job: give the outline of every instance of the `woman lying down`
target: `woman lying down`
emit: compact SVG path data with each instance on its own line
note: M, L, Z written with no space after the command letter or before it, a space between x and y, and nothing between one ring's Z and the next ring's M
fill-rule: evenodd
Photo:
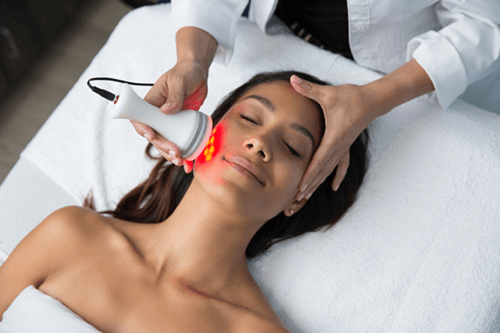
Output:
M0 269L0 332L271 332L288 332L249 272L246 261L263 253L273 244L335 223L352 204L365 172L366 133L362 133L351 147L349 168L340 188L335 192L330 189L335 170L308 200L294 201L300 180L322 138L324 127L323 113L317 103L296 93L289 83L292 74L319 84L327 84L306 74L291 72L258 74L229 95L213 113L214 132L205 150L195 161L193 172L188 174L160 156L148 179L122 198L115 210L97 213L92 209L77 207L65 207L53 213L23 239ZM83 206L93 207L90 199ZM150 144L145 151L149 155Z

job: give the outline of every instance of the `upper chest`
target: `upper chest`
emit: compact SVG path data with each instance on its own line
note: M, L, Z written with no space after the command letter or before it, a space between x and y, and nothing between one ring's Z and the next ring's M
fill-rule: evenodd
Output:
M43 292L62 302L66 306L96 328L104 332L173 332L238 332L241 325L248 321L249 313L242 307L218 300L205 297L183 286L172 284L152 273L129 244L112 237L99 245L91 244L85 248L85 254L63 265L49 276L39 288Z
M241 312L223 306L216 301L208 299L180 287L157 284L139 271L136 266L129 266L130 271L124 271L117 258L118 264L103 259L100 264L95 263L67 269L57 272L51 276L40 286L40 290L58 300L89 323L103 332L166 332L209 332L213 331L224 332L232 332L237 319Z

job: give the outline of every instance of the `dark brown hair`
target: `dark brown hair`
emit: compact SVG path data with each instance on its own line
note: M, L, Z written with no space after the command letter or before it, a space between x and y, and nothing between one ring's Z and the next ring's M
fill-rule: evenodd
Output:
M368 140L368 134L365 129L350 147L350 163L345 178L336 192L331 189L331 185L336 172L336 168L316 190L306 203L297 213L288 217L281 212L264 224L256 233L251 240L246 250L246 258L253 258L264 252L275 243L301 235L307 232L316 231L325 225L328 229L335 224L353 203L366 171L366 147ZM98 213L108 214L115 218L133 222L150 223L158 223L167 219L173 212L182 199L193 179L193 173L186 174L182 168L170 163L161 156L153 157L150 152L153 144L148 144L145 152L148 157L158 161L147 179L132 190L121 199L114 210L102 211ZM214 128L225 114L246 91L260 84L277 81L289 81L292 75L296 75L301 78L320 85L327 85L327 83L307 74L293 71L278 72L257 74L244 84L226 96L213 113L212 117ZM94 209L91 193L84 201L84 207ZM323 115L318 103L318 111Z

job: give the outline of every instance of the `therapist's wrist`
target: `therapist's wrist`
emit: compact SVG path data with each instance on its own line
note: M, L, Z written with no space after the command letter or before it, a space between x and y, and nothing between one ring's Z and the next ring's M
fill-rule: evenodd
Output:
M430 78L423 68L413 59L394 71L375 81L369 83L363 86L364 93L370 102L371 108L370 112L376 117L387 113L396 107L434 90L434 86Z
M217 41L208 33L201 29L194 27L183 27L177 31L176 37L177 57L177 62L188 61L192 61L201 67L207 75L210 66L214 58L218 45Z
M361 85L361 90L364 97L364 103L365 107L363 112L366 116L372 120L391 111L395 107L393 99L394 90L388 88L379 82L375 81L362 86Z

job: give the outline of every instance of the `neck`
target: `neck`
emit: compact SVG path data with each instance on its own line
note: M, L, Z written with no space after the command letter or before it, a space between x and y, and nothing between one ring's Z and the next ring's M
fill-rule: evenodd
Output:
M162 277L165 273L170 279L181 280L197 289L209 294L215 294L229 287L235 280L248 272L245 253L246 248L254 234L262 225L256 221L230 211L205 192L194 180L182 200L171 216L163 222L152 227L153 231L143 242L142 251L148 261L152 263Z

